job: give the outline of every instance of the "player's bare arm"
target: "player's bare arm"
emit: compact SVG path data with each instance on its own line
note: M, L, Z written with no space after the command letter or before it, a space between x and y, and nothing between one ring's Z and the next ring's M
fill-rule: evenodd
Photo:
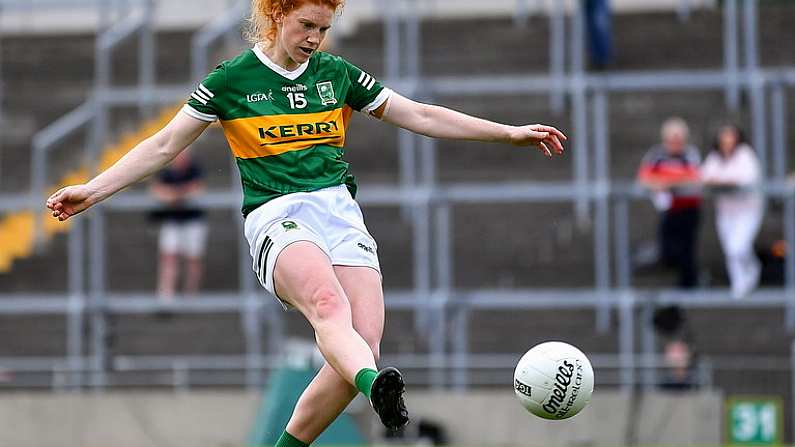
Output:
M373 112L374 116L387 122L416 133L435 138L505 143L520 146L535 146L549 157L562 154L564 150L562 142L567 139L564 133L551 126L539 125L511 126L474 117L444 107L420 103L393 92L388 101Z
M154 135L141 142L111 167L84 185L73 185L62 188L49 197L46 203L55 218L64 221L132 184L159 170L189 145L205 130L209 123L195 119L183 113L177 113L170 123Z

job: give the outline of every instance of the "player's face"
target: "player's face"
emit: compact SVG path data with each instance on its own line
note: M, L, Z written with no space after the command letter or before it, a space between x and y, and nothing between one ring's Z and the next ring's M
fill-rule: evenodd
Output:
M334 16L334 10L327 6L307 2L292 11L280 20L277 38L280 49L284 52L288 59L286 68L293 69L307 61L315 51L319 48L331 26Z

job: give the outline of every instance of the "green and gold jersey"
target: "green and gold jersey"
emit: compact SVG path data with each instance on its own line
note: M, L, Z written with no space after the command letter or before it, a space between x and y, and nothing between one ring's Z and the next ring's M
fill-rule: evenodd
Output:
M240 172L244 196L242 211L245 215L269 200L289 193L311 191L346 183L354 195L356 187L348 163L343 160L346 131L353 110L369 113L383 104L391 93L372 76L339 57L321 52L316 53L295 71L288 71L272 62L257 46L221 64L200 83L182 110L194 118L209 122L219 120Z

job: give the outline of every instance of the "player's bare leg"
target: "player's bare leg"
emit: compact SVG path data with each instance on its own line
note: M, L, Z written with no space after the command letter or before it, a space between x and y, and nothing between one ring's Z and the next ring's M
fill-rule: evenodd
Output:
M308 444L314 441L342 412L357 394L358 390L344 379L326 363L300 397L285 431ZM384 303L380 275L375 270L365 267L334 266L334 270L350 302L354 328L368 344L376 361L380 354L380 342L383 334L384 322Z
M341 377L327 362L323 366L307 388L303 392L293 411L285 430L289 433L307 444L311 444L343 411L358 393L357 389Z
M376 270L365 267L353 267L335 266L335 273L352 301L354 316L354 324L357 331L363 335L370 345L376 359L380 358L380 342L383 335L384 323L384 301L380 275ZM384 425L393 430L405 426L409 420L403 397L405 387L402 376L396 368L387 367L380 370L370 384L369 388L365 392L376 412ZM362 391L362 384L357 382L357 387Z
M347 383L354 385L356 374L365 369L376 369L375 358L369 345L353 327L351 306L347 296L335 274L329 259L321 249L312 243L301 241L289 245L278 256L274 271L275 288L278 295L292 305L304 315L313 327L319 349L326 360Z
M307 444L315 440L336 418L357 394L357 390L326 364L302 395L287 426L286 432ZM375 270L363 267L348 267L336 266L334 270L350 302L354 328L366 341L372 350L375 360L380 356L380 341L383 335L384 319L384 306L380 275Z

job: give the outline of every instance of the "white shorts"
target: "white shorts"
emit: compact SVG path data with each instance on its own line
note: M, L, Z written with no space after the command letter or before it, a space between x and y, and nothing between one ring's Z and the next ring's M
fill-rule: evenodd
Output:
M194 219L182 223L172 222L167 222L162 224L159 234L159 252L166 254L173 254L182 255L188 257L199 257L203 256L206 242L207 232L207 227L206 222L202 219Z
M245 220L245 235L249 243L253 262L252 267L263 287L274 296L278 298L274 285L273 274L277 257L290 244L300 241L309 241L318 246L329 258L332 265L371 267L380 273L376 242L366 228L360 208L351 196L345 184L310 192L292 193L272 200L251 212Z

